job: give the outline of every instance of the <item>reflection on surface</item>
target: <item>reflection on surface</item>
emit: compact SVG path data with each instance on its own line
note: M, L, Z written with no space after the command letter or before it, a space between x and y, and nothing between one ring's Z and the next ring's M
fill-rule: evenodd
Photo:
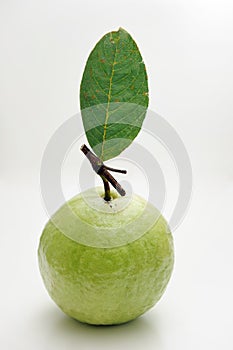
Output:
M69 348L70 349L88 349L92 350L97 349L116 349L118 350L127 346L127 349L138 349L147 348L147 344L156 348L161 349L162 346L158 331L159 323L158 317L154 313L155 311L150 312L145 315L140 317L135 320L121 325L107 326L93 326L81 323L64 315L61 311L51 304L44 308L38 316L40 319L36 321L41 324L38 342L40 342L42 347L46 349L50 344L52 349L57 349L57 350Z

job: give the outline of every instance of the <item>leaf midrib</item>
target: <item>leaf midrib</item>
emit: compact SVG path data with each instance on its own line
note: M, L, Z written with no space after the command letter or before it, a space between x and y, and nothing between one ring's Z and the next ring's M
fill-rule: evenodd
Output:
M116 38L116 44L114 56L112 65L112 69L109 84L109 90L107 96L107 102L106 113L105 117L104 128L102 144L101 155L100 159L103 160L104 158L104 144L106 140L107 126L108 121L109 117L109 108L111 100L112 87L112 83L115 71L114 67L116 63L116 57L118 46L119 38L120 37ZM110 41L111 39L111 34L110 36Z

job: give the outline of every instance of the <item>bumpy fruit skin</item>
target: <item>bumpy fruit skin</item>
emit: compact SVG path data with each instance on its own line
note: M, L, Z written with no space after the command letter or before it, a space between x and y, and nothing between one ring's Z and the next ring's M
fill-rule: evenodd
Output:
M39 265L43 280L49 294L58 306L68 315L82 322L97 325L107 325L118 324L130 321L141 315L155 305L162 295L170 278L173 267L174 258L172 237L164 218L160 215L150 229L139 238L122 246L108 247L99 247L81 244L67 236L50 220L45 227L41 237L38 251ZM111 227L120 222L120 226L126 221L131 221L131 226L135 221L135 215L141 215L140 208L146 204L145 200L135 195L127 207L115 214L103 213L89 206L80 194L68 202L73 211L85 221L95 225L97 232L101 235L101 225L111 233ZM56 213L56 217L65 221L64 214L61 207ZM159 213L151 204L149 209ZM94 189L90 191L93 198ZM118 201L117 197L111 202ZM77 233L80 227L76 227ZM133 229L138 230L137 226ZM97 206L99 202L98 197Z

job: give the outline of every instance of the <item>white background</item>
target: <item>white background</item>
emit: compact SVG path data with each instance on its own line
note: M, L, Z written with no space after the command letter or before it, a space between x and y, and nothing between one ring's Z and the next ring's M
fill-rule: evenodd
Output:
M233 3L229 0L182 0L106 1L50 0L32 1L1 0L0 5L0 123L0 208L1 212L0 259L1 292L0 305L0 349L14 350L43 349L47 350L80 349L155 349L164 350L223 349L233 349L233 284L232 280L233 248L232 230L233 226L233 167L232 160L233 138L233 20ZM92 327L80 324L63 315L47 295L38 271L36 252L41 231L47 219L40 195L39 178L40 164L45 147L56 129L67 119L79 111L78 97L80 80L88 54L100 37L109 31L116 30L120 26L129 31L138 43L148 70L150 89L150 107L169 121L184 141L192 162L194 181L192 204L182 224L174 233L176 256L175 269L167 291L158 305L144 316L128 324L115 327ZM72 194L76 185L64 179L65 193ZM172 203L177 181L168 176ZM73 167L68 165L65 173L68 179L73 179ZM79 168L83 156L77 151L75 169ZM135 188L141 184L134 179Z

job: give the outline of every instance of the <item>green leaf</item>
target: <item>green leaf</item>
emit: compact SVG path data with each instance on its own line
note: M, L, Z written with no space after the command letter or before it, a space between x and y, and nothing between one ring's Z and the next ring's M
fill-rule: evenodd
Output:
M80 103L82 116L84 127L88 141L93 150L102 161L115 157L121 153L124 149L130 145L140 130L145 117L148 104L148 85L146 69L137 45L130 35L124 30L121 27L118 31L112 32L105 35L96 45L88 58L81 83L80 94Z

